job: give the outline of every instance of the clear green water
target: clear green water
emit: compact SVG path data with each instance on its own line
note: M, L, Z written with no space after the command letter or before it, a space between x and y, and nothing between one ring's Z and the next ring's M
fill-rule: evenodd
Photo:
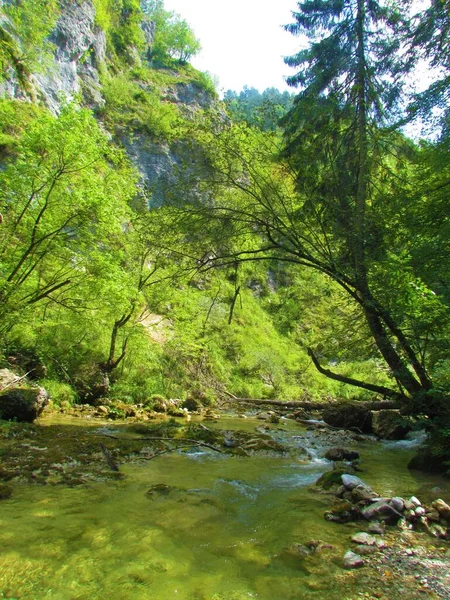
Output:
M358 598L358 589L365 589L364 574L344 572L339 565L340 558L349 545L349 537L355 530L355 525L343 526L326 522L322 517L330 498L308 490L309 486L328 467L322 460L308 465L299 457L257 456L246 458L224 456L208 452L164 455L148 462L123 466L124 480L115 482L94 484L88 487L20 486L11 500L3 501L0 506L0 597L46 600L150 600L236 600L255 598L261 600ZM360 445L365 469L361 476L383 494L437 496L430 490L437 485L442 489L441 497L448 497L449 491L442 480L414 476L405 468L411 449L365 442ZM279 556L283 548L293 543L305 543L313 538L334 545L334 550L311 556L304 560L284 561ZM166 484L180 488L164 496L147 497L145 492L154 484ZM289 431L279 435L290 438L300 433L297 427L288 426ZM228 424L242 427L242 421ZM254 427L255 423L246 422L245 427Z

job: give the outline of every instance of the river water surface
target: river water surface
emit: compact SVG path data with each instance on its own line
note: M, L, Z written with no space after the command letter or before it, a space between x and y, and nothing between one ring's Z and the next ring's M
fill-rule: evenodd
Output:
M0 504L0 598L24 598L34 600L241 600L251 598L265 600L358 598L367 586L362 570L356 574L342 569L342 555L350 546L349 537L359 529L357 525L338 525L324 521L323 514L330 504L329 496L311 490L311 485L332 464L322 459L320 443L311 449L312 460L305 460L301 452L282 456L256 454L248 458L219 454L209 450L180 452L162 455L152 460L122 465L123 479L69 488L62 486L18 486L13 497ZM384 443L363 441L350 446L361 453L362 478L383 495L417 495L425 501L437 497L432 489L439 485L444 499L450 492L444 481L409 472L405 467L413 451L411 443ZM313 539L334 547L302 560L286 556L283 549L293 544L307 544ZM277 439L293 448L304 444L301 427L285 420L274 434ZM221 419L219 428L254 428L262 423L251 420ZM150 488L159 484L173 486L167 494L145 494Z

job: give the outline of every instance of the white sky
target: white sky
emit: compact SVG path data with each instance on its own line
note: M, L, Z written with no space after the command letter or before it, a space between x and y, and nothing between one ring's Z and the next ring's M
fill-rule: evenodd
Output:
M284 64L283 57L293 55L300 49L300 39L285 31L281 26L293 22L291 11L297 8L297 0L164 0L164 9L176 12L185 18L202 44L202 52L191 61L194 67L202 71L207 71L218 78L218 88L221 93L229 89L239 92L244 86L253 87L260 91L272 87L293 92L296 88L289 88L283 79L295 71Z

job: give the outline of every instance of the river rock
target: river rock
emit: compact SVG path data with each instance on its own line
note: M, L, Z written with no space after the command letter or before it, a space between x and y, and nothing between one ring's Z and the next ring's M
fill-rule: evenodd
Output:
M368 527L368 532L374 534L382 535L385 531L383 526L381 523L377 522L372 522Z
M440 516L446 519L450 519L450 507L445 501L441 499L438 499L433 502L431 506L438 512Z
M349 469L352 470L352 466L342 463L335 462L333 466L333 470L324 472L321 476L316 482L316 486L321 487L326 490L330 489L334 486L340 486L342 483L342 475L348 475Z
M0 394L0 418L7 420L15 420L19 422L33 422L43 411L49 400L48 394L45 389L40 387L36 388L25 388L20 388L8 389Z
M430 510L426 512L426 516L428 520L434 522L438 523L439 522L441 517L438 511L436 510Z
M360 545L375 546L377 545L377 539L369 534L365 532L361 532L352 536L351 541L355 543Z
M364 561L360 555L352 551L347 551L345 554L343 559L344 567L349 569L358 568L362 567L364 565Z
M362 556L370 555L378 552L379 550L377 546L357 545L355 548L356 553Z
M387 500L382 499L362 509L361 513L364 518L368 520L377 519L381 519L389 523L394 524L403 516L389 504Z
M367 485L363 484L364 485L359 485L355 487L351 490L351 497L353 502L357 503L361 502L365 503L379 497L379 495L375 492Z
M392 497L390 502L393 507L393 508L399 512L403 512L405 508L405 503L402 497Z
M350 502L340 502L331 508L330 510L326 511L324 517L328 521L339 523L345 523L358 520L360 518L361 512L358 507L354 505Z
M359 459L359 453L357 452L342 448L331 448L325 453L324 457L328 460L335 462L336 461L341 461L346 460L350 461L354 460Z
M342 403L328 408L323 411L323 420L330 426L345 429L352 429L357 430L363 433L372 433L372 415L371 411L354 403Z
M445 539L445 540L449 539L449 530L442 526L440 525L434 524L430 526L428 531L431 536L437 539Z
M351 490L358 486L363 486L369 488L361 479L353 475L346 474L342 474L341 480L343 484L346 488Z
M404 439L411 430L411 425L400 415L398 411L390 410L381 410L373 413L372 425L373 431L379 438L391 440L399 440Z
M413 496L409 499L409 502L413 504L415 508L421 506L422 504L420 500L417 497Z
M421 505L414 510L414 512L417 517L421 517L425 516L426 512L425 507L424 509Z

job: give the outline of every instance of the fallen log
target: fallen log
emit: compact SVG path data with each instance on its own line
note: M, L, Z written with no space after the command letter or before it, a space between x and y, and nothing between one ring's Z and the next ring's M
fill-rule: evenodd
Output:
M281 409L290 410L303 409L307 411L321 411L332 406L341 404L339 401L326 401L322 402L300 401L285 401L266 399L239 398L232 395L232 401L240 404L244 404L258 407L259 406L273 406ZM399 403L394 401L362 401L360 402L355 402L356 405L373 411L384 410L399 409L400 407Z

